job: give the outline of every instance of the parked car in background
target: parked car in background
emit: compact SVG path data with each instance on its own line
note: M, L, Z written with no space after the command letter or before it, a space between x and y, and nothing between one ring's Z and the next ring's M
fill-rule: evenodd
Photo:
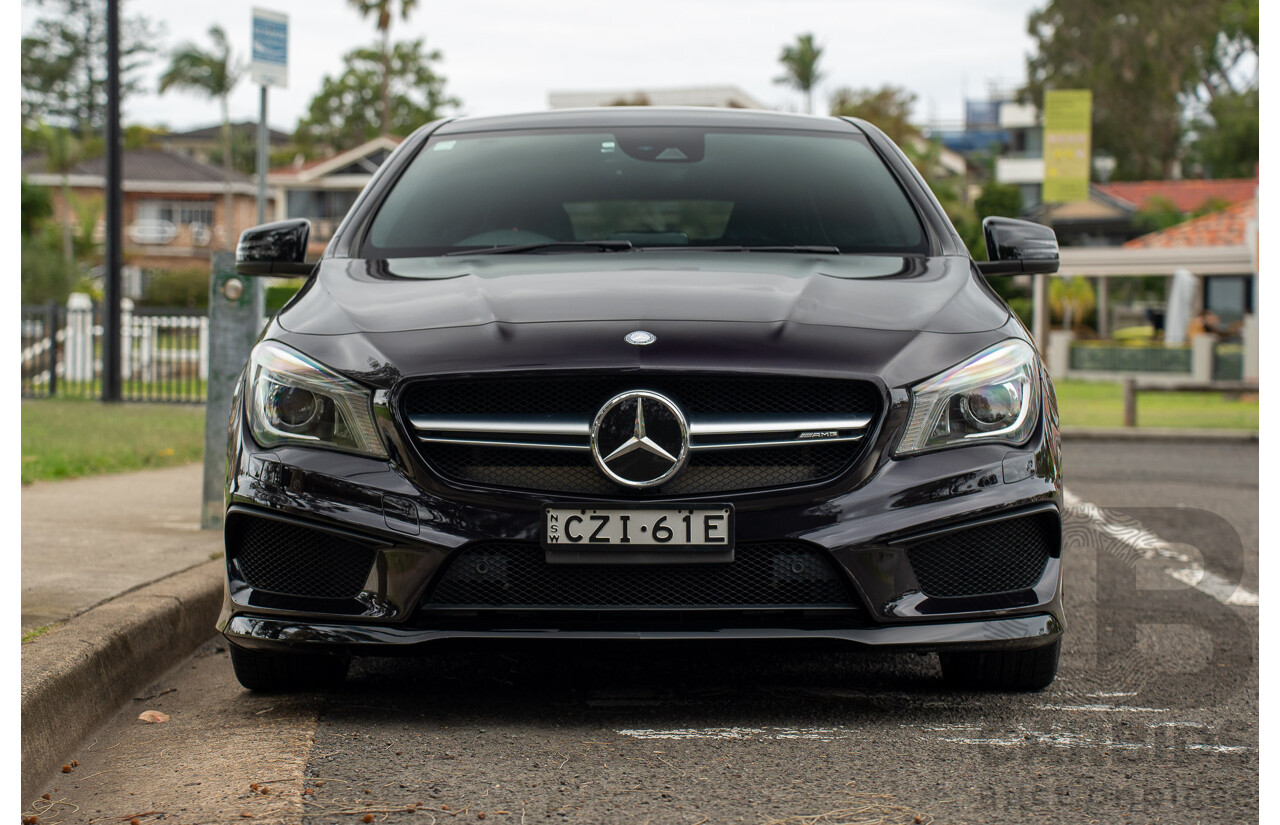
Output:
M279 689L341 679L351 654L412 650L449 637L520 639L819 639L874 649L938 651L943 676L956 686L1033 691L1054 680L1063 629L1061 590L1061 460L1053 387L1027 332L985 281L986 275L1057 270L1053 231L1017 220L989 219L985 226L990 262L975 263L929 190L896 145L865 121L752 111L613 108L436 121L419 129L381 166L315 265L305 264L306 221L272 223L243 233L237 261L242 274L311 274L309 282L266 328L245 371L231 418L226 495L227 592L218 627L229 641L237 679L251 689Z

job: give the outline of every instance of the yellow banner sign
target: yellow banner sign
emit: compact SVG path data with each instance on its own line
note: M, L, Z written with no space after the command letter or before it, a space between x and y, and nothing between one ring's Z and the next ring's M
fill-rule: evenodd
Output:
M1044 160L1045 164L1042 198L1045 203L1064 203L1088 200L1089 194L1092 95L1090 90L1051 90L1045 92Z

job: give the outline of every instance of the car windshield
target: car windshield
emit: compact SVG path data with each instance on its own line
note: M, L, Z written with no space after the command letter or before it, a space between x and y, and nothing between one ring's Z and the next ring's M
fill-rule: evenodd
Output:
M631 127L606 130L546 130L433 136L407 168L381 206L367 237L366 257L415 257L510 247L517 253L612 252L649 248L738 249L793 247L864 253L920 253L927 249L923 228L906 194L863 135L771 130L714 130L677 127Z

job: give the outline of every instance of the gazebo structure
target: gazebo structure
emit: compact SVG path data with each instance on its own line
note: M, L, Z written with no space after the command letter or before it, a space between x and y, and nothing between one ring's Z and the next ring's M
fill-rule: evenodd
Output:
M1256 197L1218 212L1192 219L1161 231L1140 236L1119 247L1062 247L1059 277L1081 276L1097 280L1098 332L1103 339L1109 336L1108 286L1110 278L1170 276L1185 269L1198 279L1195 307L1212 310L1226 323L1240 321L1239 360L1239 375L1219 376L1230 359L1220 356L1213 336L1182 349L1185 357L1145 359L1159 365L1154 371L1171 380L1190 378L1201 382L1224 376L1256 381L1258 374L1258 319L1257 298L1258 242L1257 201ZM1125 368L1097 370L1081 369L1087 359L1075 356L1071 332L1055 331L1049 334L1047 357L1054 375L1092 373L1085 377L1114 378L1146 370Z

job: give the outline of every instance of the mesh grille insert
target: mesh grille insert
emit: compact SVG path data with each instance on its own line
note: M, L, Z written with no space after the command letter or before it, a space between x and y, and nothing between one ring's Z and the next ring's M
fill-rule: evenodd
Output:
M1058 521L1054 514L1039 514L972 527L920 543L908 549L907 555L924 595L935 597L958 597L1002 593L1030 588L1038 582L1051 555L1056 553Z
M754 376L674 376L635 374L631 375L422 381L409 385L403 396L405 415L561 416L591 421L604 403L619 393L634 389L650 389L673 399L689 417L720 415L767 415L842 416L878 413L879 395L873 384L849 380L773 378ZM575 494L611 495L628 498L727 492L806 484L833 478L849 467L861 450L861 443L848 442L694 453L681 473L660 488L637 490L617 485L602 474L588 453L418 442L427 464L448 480L500 488Z
M287 595L322 598L353 598L360 593L374 560L375 550L334 534L272 519L237 516L232 552L247 582L256 589Z
M794 541L737 545L734 562L721 564L567 565L546 563L542 547L531 543L496 542L474 545L457 552L432 590L424 598L423 607L524 608L607 608L786 607L854 607L854 600L831 559L821 550Z

